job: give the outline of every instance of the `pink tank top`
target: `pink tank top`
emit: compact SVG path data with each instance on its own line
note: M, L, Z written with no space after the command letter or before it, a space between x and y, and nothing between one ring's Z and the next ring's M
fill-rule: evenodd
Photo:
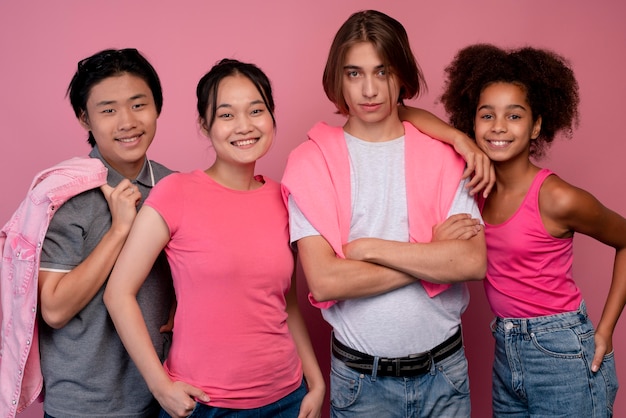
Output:
M517 211L505 222L497 225L485 224L488 261L487 280L484 281L486 293L492 310L497 316L505 318L527 318L554 314L577 310L581 301L581 294L572 277L573 249L573 238L555 238L546 231L542 221L539 209L539 191L544 180L553 173L549 170L543 168L536 176L528 192Z

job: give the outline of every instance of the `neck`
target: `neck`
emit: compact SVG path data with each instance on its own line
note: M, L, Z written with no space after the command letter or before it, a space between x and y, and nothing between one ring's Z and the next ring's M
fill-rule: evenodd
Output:
M238 165L238 166L222 164L217 161L204 172L213 179L213 180L225 187L235 190L239 190L243 191L252 190L260 187L261 185L254 177L255 164Z
M501 191L508 190L513 190L519 187L526 187L527 184L533 180L540 168L532 163L529 159L514 162L509 161L505 162L495 162L494 167L496 175L496 188Z
M364 121L351 115L343 128L346 132L353 136L368 142L383 142L395 139L404 135L404 126L398 116L397 108L390 115L383 120L375 122L370 122Z

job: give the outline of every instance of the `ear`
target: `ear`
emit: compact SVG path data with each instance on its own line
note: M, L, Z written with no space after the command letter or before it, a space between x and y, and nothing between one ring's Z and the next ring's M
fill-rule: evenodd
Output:
M531 134L531 139L537 139L537 138L539 135L541 130L542 118L541 116L538 116L536 120L533 125L533 128Z
M91 130L88 116L86 112L85 111L81 111L81 113L79 117L78 118L79 122L84 129L88 131L90 131Z
M209 137L209 128L208 128L206 119L202 118L199 118L198 120L198 124L199 122L201 132L206 136Z

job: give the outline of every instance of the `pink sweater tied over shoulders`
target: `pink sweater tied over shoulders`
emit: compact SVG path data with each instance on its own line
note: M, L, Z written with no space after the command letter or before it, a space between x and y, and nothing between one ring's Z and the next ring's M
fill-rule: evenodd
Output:
M299 208L312 225L329 243L339 258L345 258L341 247L348 242L352 211L349 155L342 127L332 127L320 121L308 132L308 140L301 144L290 154L282 181L282 190L285 203L291 194ZM405 121L405 166L410 242L431 242L433 226L446 219L460 182L465 165L461 157L457 155L451 147L422 133ZM433 298L451 286L421 281L429 296ZM317 302L309 293L309 299L313 305L323 309L331 307L336 301Z

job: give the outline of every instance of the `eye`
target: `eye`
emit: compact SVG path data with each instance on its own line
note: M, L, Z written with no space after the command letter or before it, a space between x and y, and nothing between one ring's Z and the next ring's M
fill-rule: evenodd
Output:
M108 109L104 109L100 111L100 113L107 114L112 114L114 111L114 109L110 109L110 108Z
M137 103L139 104L134 104L132 105L132 109L139 109L144 107L147 105L144 103Z
M252 115L259 115L263 113L264 113L265 109L261 108L257 108L259 109L253 109L251 112Z
M491 120L493 118L492 115L488 114L482 114L484 115L480 115L479 118L482 119L487 120Z
M354 70L350 70L346 72L346 76L349 78L354 78L358 77L359 74L358 71Z
M522 118L521 117L520 115L512 114L514 115L510 115L509 118L513 120L517 120Z
M223 119L229 119L233 117L234 116L230 113L221 113L217 115L218 118Z

